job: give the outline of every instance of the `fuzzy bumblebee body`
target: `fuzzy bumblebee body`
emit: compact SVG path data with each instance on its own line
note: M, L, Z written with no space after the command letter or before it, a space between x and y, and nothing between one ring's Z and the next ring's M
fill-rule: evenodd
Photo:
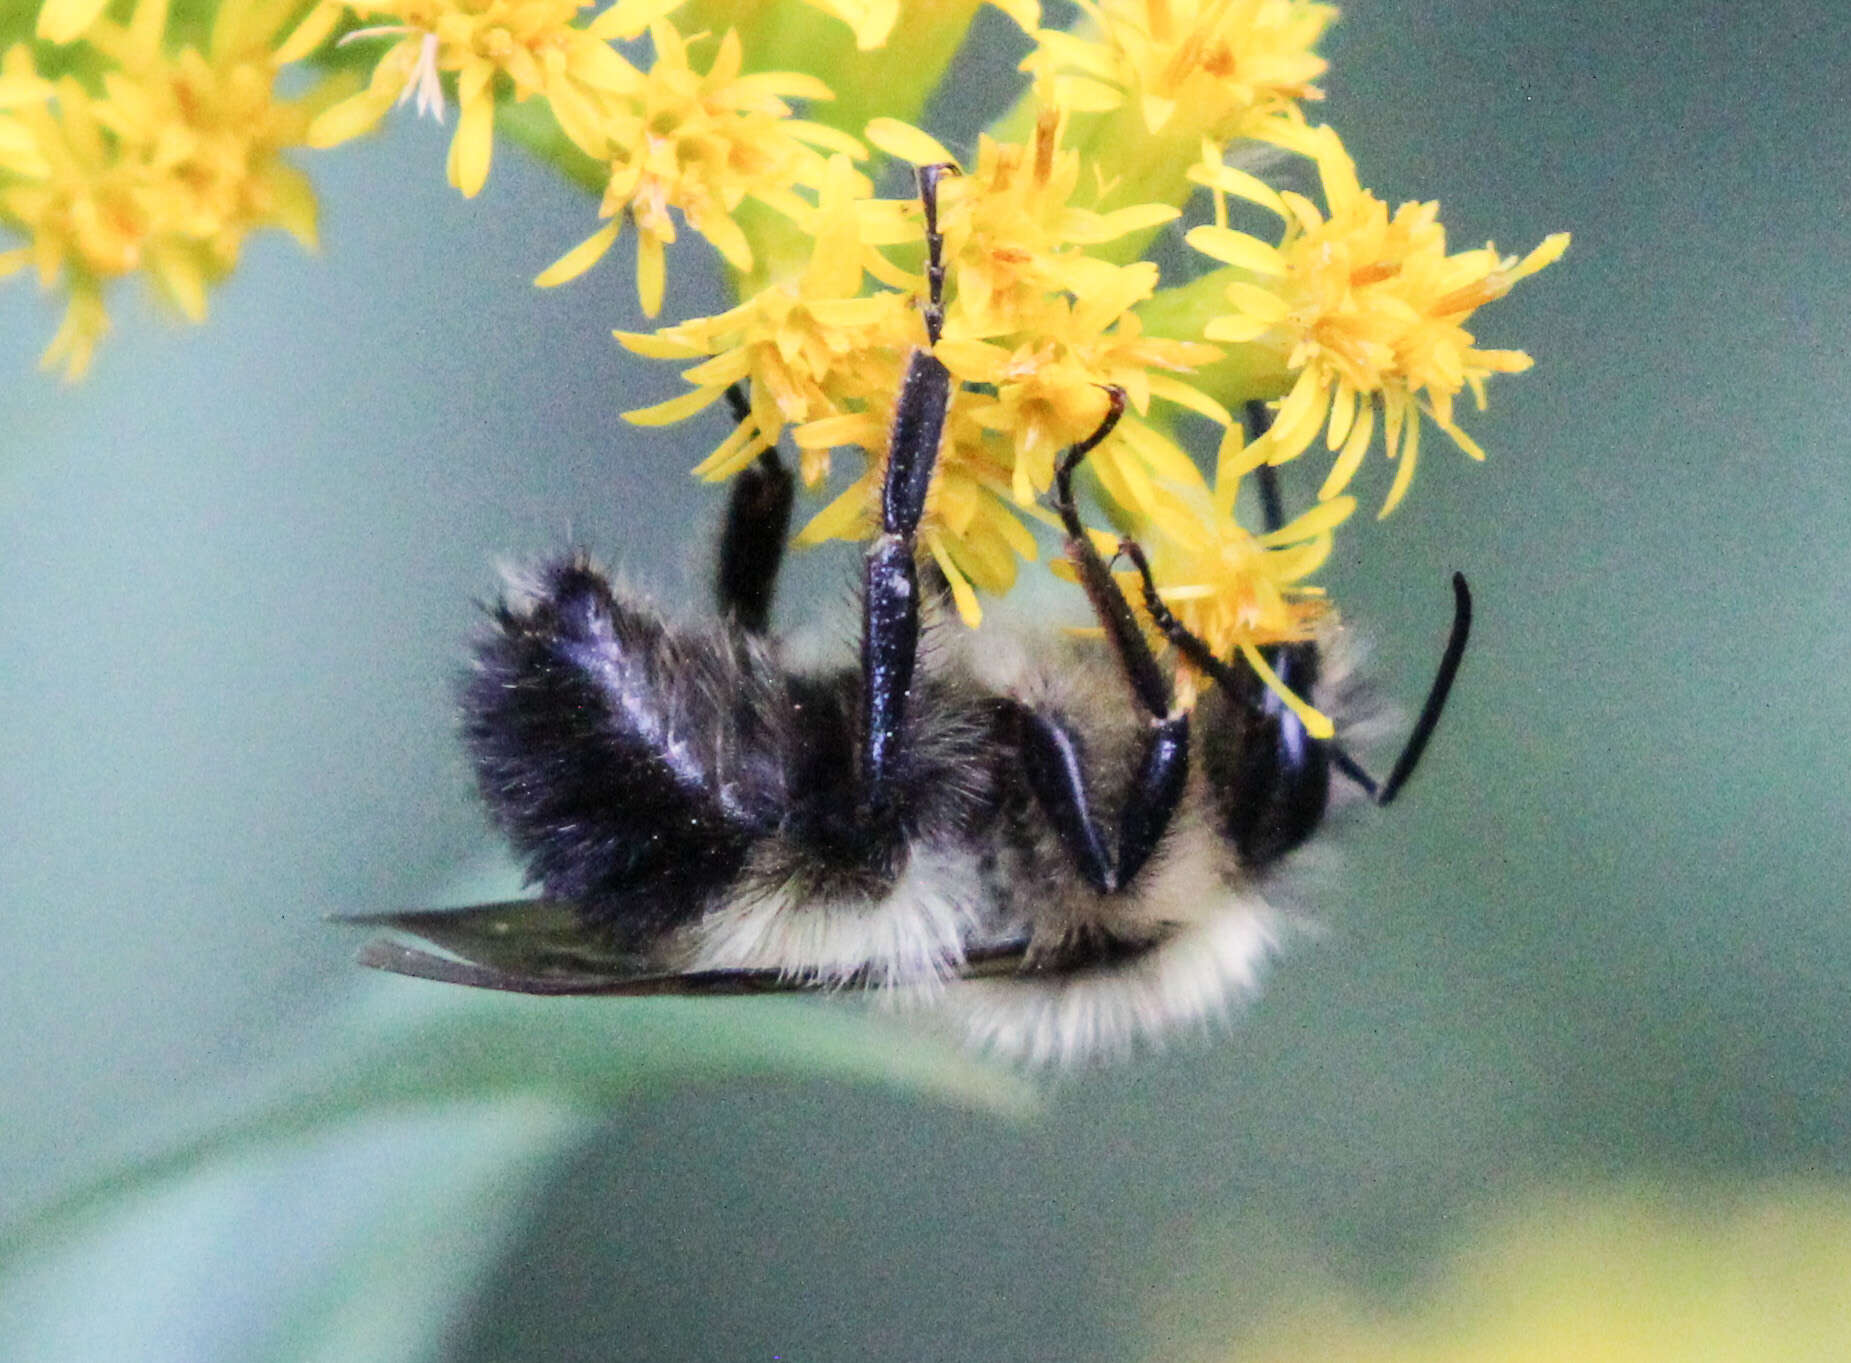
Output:
M1010 960L1011 979L959 986L944 1002L998 1049L1060 1055L1100 1049L1208 1013L1246 986L1273 933L1273 915L1255 890L1259 867L1243 863L1209 773L1238 763L1239 754L1214 751L1237 737L1238 725L1200 723L1180 798L1131 891L1093 887L1030 785L1030 732L1058 731L1108 802L1089 811L1099 826L1117 827L1121 811L1109 794L1133 787L1145 721L1129 705L1111 660L1097 642L964 635L948 624L922 648L888 819L859 807L858 670L806 674L784 668L773 646L730 626L676 627L576 556L549 565L518 585L497 611L464 696L466 735L489 806L550 900L569 904L628 972L643 976L769 975L793 987L866 985L933 997L977 965Z
M382 941L362 953L366 963L430 978L537 993L688 993L859 986L942 1010L978 1045L1017 1056L1069 1060L1115 1050L1213 1016L1248 989L1279 928L1260 882L1322 822L1336 772L1381 804L1393 798L1430 737L1464 650L1471 602L1455 576L1455 628L1429 698L1393 771L1379 786L1334 740L1313 740L1294 711L1244 663L1219 658L1170 614L1135 541L1120 546L1142 575L1144 613L1181 662L1214 682L1196 706L1185 704L1080 519L1071 483L1077 466L1113 429L1126 399L1113 389L1100 427L1057 460L1054 499L1069 557L1104 637L1094 641L961 630L923 599L917 537L953 384L928 347L911 355L894 411L876 536L865 552L860 657L839 667L796 668L766 630L795 484L773 447L735 480L720 548L714 621L675 623L575 553L512 582L481 641L463 696L464 734L487 805L545 897L538 901L372 918L444 948L447 958ZM1297 693L1332 701L1329 639L1268 650L1269 666ZM930 167L920 173L928 240L927 341L937 343L942 275ZM1269 470L1261 473L1268 521L1279 518Z
M1250 990L1284 923L1261 892L1268 875L1323 820L1331 765L1283 706L1267 707L1256 679L1245 696L1211 690L1195 711L1180 795L1131 884L1100 887L1033 774L1055 732L1097 796L1084 810L1089 828L1123 828L1152 722L1131 705L1121 668L1100 641L993 629L972 635L951 621L926 629L889 816L874 816L857 801L863 757L859 667L806 671L788 667L776 645L728 620L678 624L574 554L513 581L482 639L463 696L466 738L488 806L544 894L543 900L377 918L446 948L461 962L375 942L368 963L456 982L538 993L697 993L861 987L940 1013L977 1046L1005 1055L1064 1063L1113 1053L1216 1018ZM1349 687L1343 674L1324 677L1315 698L1343 721ZM1294 750L1317 757L1306 769L1283 762ZM1333 655L1329 638L1299 664Z

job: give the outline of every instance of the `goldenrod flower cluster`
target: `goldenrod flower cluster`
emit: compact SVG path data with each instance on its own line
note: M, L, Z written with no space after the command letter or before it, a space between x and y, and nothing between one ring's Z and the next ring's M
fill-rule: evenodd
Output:
M1325 605L1310 580L1354 506L1345 489L1372 448L1398 463L1383 515L1406 496L1426 423L1482 459L1454 416L1456 396L1530 363L1521 351L1480 348L1467 328L1477 310L1562 254L1563 234L1516 258L1485 248L1450 253L1434 203L1389 207L1364 188L1336 132L1312 118L1326 64L1316 48L1338 11L1315 0L1081 0L1071 28L1045 28L1035 0L995 0L1029 40L1022 94L963 157L919 124L979 5L974 0L618 0L602 8L569 0L220 0L209 42L167 36L164 0L115 0L127 19L111 19L107 0L46 0L38 47L69 42L88 53L93 79L39 77L31 44L14 46L0 75L0 222L28 240L4 258L69 291L71 314L52 353L79 370L103 327L102 285L144 268L191 314L250 228L276 223L312 240L312 196L279 154L292 146L333 147L372 128L398 103L440 119L457 106L447 175L465 196L484 186L498 124L597 194L588 228L535 282L559 286L593 269L630 230L640 313L659 315L671 253L691 233L730 271L740 302L726 313L615 333L634 352L680 365L688 393L629 417L643 426L680 422L737 389L743 414L694 471L720 481L787 441L820 503L798 534L805 542L870 534L900 373L925 336L922 209L908 193L879 194L895 163L947 163L959 172L939 181L947 296L937 355L958 381L921 536L969 623L1037 555L1057 456L1099 426L1111 386L1127 394L1126 418L1087 463L1096 503L1144 545L1165 602L1223 658L1242 651L1268 676L1260 647L1310 636ZM1236 516L1242 479L1260 467L1306 456L1321 436L1330 461L1317 503L1285 527L1245 527ZM275 95L276 74L299 61L318 71L361 64L371 75L349 94L324 80L293 101ZM1168 278L1148 254L1159 233L1186 240L1194 264ZM1255 401L1272 404L1271 428L1253 439L1232 413ZM1262 178L1261 166L1320 186L1322 203ZM1212 484L1178 440L1218 446Z
M104 294L114 279L143 271L188 319L203 320L210 286L234 267L248 233L263 227L281 227L311 249L316 239L316 203L308 181L282 154L302 143L312 115L330 89L325 82L306 95L285 99L275 93L280 32L298 7L293 0L254 0L222 7L208 28L196 34L170 33L166 0L135 0L120 22L100 16L101 4L51 0L40 13L40 32L83 35L77 50L58 53L67 71L54 80L41 77L32 44L16 43L0 59L0 227L24 242L0 253L0 276L32 266L42 286L67 295L66 315L42 360L76 378L84 372L109 325Z

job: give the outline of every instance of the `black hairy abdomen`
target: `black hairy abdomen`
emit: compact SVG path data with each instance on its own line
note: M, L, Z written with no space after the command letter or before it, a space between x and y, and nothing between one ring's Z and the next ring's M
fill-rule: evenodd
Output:
M521 598L497 607L462 695L465 739L489 809L548 896L572 902L623 940L642 941L696 917L738 877L752 842L776 824L784 804L784 772L777 744L761 723L782 708L770 669L755 667L740 636L717 631L689 635L672 630L651 610L615 596L605 578L578 556L546 566Z

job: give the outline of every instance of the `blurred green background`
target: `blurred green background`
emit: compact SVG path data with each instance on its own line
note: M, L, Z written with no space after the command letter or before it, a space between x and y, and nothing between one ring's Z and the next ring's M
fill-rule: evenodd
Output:
M0 912L9 964L0 1003L0 1212L9 1224L118 1161L319 1065L287 1135L174 1185L36 1236L0 1295L0 1355L21 1360L343 1358L494 1360L1246 1357L1277 1296L1335 1294L1389 1310L1446 1288L1461 1237L1539 1184L1622 1209L1642 1184L1681 1209L1640 1213L1653 1244L1729 1240L1759 1186L1824 1218L1809 1244L1851 1272L1851 1214L1838 1210L1851 1157L1851 870L1842 751L1851 728L1851 477L1851 10L1828 3L1541 5L1382 0L1350 6L1328 43L1327 113L1384 199L1439 198L1454 243L1521 250L1566 227L1572 253L1477 319L1480 340L1537 356L1468 427L1493 454L1480 468L1433 440L1406 508L1345 541L1330 580L1390 693L1417 701L1445 630L1449 570L1471 576L1481 622L1444 730L1401 804L1345 823L1308 881L1329 935L1292 953L1227 1033L1121 1067L1052 1080L1027 1116L1011 1083L928 1062L955 1102L861 1081L895 1045L841 1006L613 1004L509 1025L649 1037L648 1063L575 1107L494 1096L494 1044L458 1023L489 1078L431 1109L402 1074L364 1104L365 1037L447 1036L434 986L364 977L323 915L460 897L502 875L453 736L452 681L495 564L577 539L668 600L699 608L718 498L685 475L716 429L637 432L616 415L675 392L672 373L631 363L607 333L638 324L624 251L575 286L540 293L527 281L587 230L584 197L505 148L482 198L466 204L443 185L444 131L400 115L381 137L306 161L323 198L324 255L260 239L200 330L170 325L130 289L91 378L68 390L33 368L57 315L19 278L0 291L0 573ZM854 570L847 550L802 560L784 602L797 617L838 614ZM992 90L1013 63L1007 26L986 21L960 93ZM716 309L718 283L681 269L666 315ZM700 1058L769 1027L790 1052L731 1065ZM1851 1329L1841 1314L1830 1344L1768 1344L1767 1357L1843 1357ZM1588 1273L1636 1255L1625 1236L1588 1236ZM1515 1222L1574 1247L1586 1214ZM868 1057L811 1065L808 1035L840 1048ZM1304 1356L1354 1356L1310 1330Z

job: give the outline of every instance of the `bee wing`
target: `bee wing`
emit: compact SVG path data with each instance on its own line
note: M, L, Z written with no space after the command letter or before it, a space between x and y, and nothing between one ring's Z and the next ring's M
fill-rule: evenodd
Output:
M360 964L414 977L481 988L542 995L636 995L670 993L744 993L781 987L776 972L706 972L696 975L666 975L630 954L617 951L586 930L582 918L570 904L541 899L508 901L454 909L405 911L343 917L339 921L393 929L441 949L441 956L384 936L366 944L357 957Z
M671 975L530 974L444 957L382 937L366 944L356 958L360 964L407 976L472 987L536 995L582 995L637 996L660 994L738 994L803 988L799 982L782 980L773 972L721 971Z
M814 990L823 987L817 981L769 970L720 970L666 974L597 940L570 904L541 899L509 901L456 909L406 911L341 917L340 922L383 927L421 939L448 954L439 955L388 937L374 938L358 952L358 964L420 979L534 995L727 995ZM1026 956L1027 941L997 944L970 955L959 975L974 978L1016 973Z

